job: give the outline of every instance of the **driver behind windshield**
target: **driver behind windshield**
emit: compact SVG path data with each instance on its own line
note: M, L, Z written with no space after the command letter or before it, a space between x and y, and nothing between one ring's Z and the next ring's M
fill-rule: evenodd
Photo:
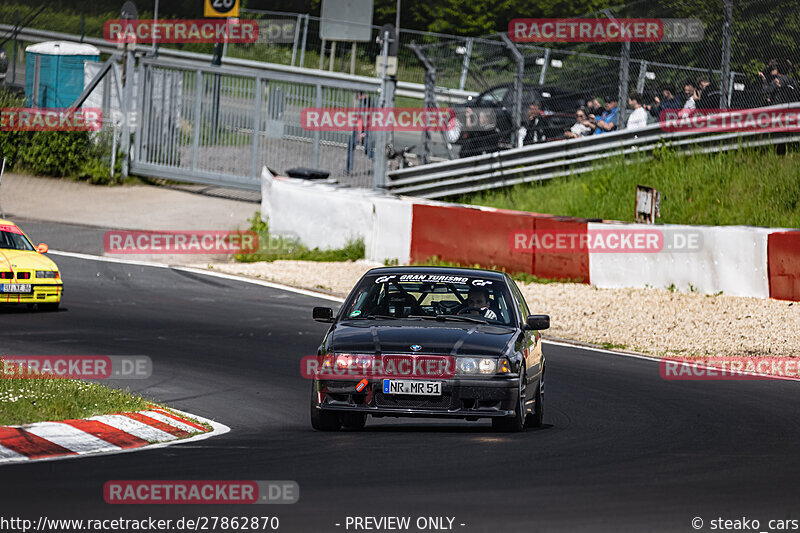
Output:
M497 315L490 307L489 291L484 287L471 287L468 294L467 305L469 310L469 314L479 315L489 319L497 320Z

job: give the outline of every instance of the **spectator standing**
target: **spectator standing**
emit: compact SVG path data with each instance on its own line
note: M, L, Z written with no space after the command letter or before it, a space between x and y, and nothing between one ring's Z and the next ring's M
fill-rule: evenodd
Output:
M690 115L694 113L697 107L696 100L699 99L697 89L694 82L690 80L687 80L684 85L684 94L686 97L682 110L683 115Z
M541 103L538 101L534 101L529 104L527 115L527 122L524 129L526 131L522 137L524 145L532 144L546 141L545 126L544 116L542 116Z
M597 116L603 113L603 108L596 97L593 97L587 100L585 110L587 118L596 120Z
M680 98L674 94L672 87L666 86L662 86L661 91L661 97L656 96L652 99L656 105L650 107L650 113L658 120L660 117L662 111L673 109L675 110L682 109L684 104Z
M764 70L759 74L766 103L771 105L790 102L796 100L795 89L795 82L788 75L791 69L791 62L785 61L783 65L779 65L778 59L772 59L767 64Z
M619 114L619 110L617 104L618 100L616 96L607 96L605 99L605 112L597 119L597 126L594 132L594 135L610 132L617 129Z
M642 104L643 98L641 94L634 92L629 95L628 100L628 107L633 109L627 121L627 129L643 128L643 127L647 126L648 115Z

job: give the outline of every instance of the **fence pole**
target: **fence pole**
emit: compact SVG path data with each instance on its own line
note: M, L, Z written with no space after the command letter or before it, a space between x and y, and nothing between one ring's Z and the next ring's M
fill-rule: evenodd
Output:
M295 62L298 46L299 37L300 31L300 23L302 15L298 14L296 18L295 34L294 36L291 61L291 66L293 67L295 66Z
M120 148L122 152L122 177L128 177L130 158L130 117L132 110L132 102L134 79L134 57L132 51L127 51L124 58L126 66L126 73L123 91L124 91L123 106L123 120L120 144Z
M300 56L299 65L302 68L304 65L304 61L306 49L307 37L309 21L309 15L305 13L304 18L304 25Z
M728 108L728 103L725 96L729 93L729 87L732 87L731 82L730 62L731 50L731 33L733 13L733 4L732 0L724 0L724 13L723 32L721 76L720 87L719 108Z
M192 138L192 155L191 166L192 170L196 170L198 166L199 152L199 143L202 124L202 119L201 115L202 109L203 83L203 72L197 68L195 76L195 83L194 104Z
M262 102L263 98L262 79L258 76L255 81L255 95L253 125L252 154L251 155L251 173L253 177L259 177L258 160L258 155L262 114Z
M621 130L625 129L627 116L627 105L630 61L630 55L631 45L629 41L622 42L622 47L620 63L618 101L618 121L617 130Z
M470 37L466 41L466 48L462 64L462 70L459 85L459 90L463 91L465 86L471 55L474 39Z
M546 48L542 66L540 73L539 80L539 84L540 86L544 84L547 70L549 62L551 52L551 48Z
M518 139L522 125L522 99L523 87L524 65L524 58L517 47L510 39L506 33L501 33L501 37L505 45L512 54L516 66L513 84L514 96L514 106L513 113L514 129L511 140L512 146L516 147L518 143L522 139Z
M436 71L435 67L425 55L416 43L413 41L408 46L412 51L425 69L424 84L424 100L423 107L427 109L436 107L435 90L435 85ZM422 160L422 164L429 163L431 135L428 129L424 127L421 138L423 149Z
M639 74L638 75L636 91L641 94L644 92L644 87L646 78L647 68L648 62L642 59L640 62Z
M84 43L85 33L85 15L81 14L81 26L80 43Z
M378 129L375 136L376 140L376 145L373 172L373 187L376 191L385 189L387 181L387 132ZM387 102L387 87L389 83L387 73L389 45L389 31L385 31L383 35L382 50L382 57L383 63L381 75L381 91L378 106L380 108L385 108L388 104L393 106L393 102Z
M17 57L19 44L17 38L19 30L19 14L18 10L15 10L14 22L13 41L12 64L12 85L16 85L16 77Z
M319 168L320 150L320 130L315 130L313 134L312 168L317 169ZM316 84L315 105L318 109L322 107L322 88L320 84Z
M727 92L727 107L730 107L732 98L732 94L734 87L734 82L735 78L732 74L730 77L730 81Z
M326 40L322 38L321 43L319 62L319 66L318 70L322 70L324 65L325 53Z

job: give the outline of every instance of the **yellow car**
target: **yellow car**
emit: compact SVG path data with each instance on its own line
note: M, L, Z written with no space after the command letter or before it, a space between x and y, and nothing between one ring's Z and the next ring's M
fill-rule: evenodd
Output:
M11 221L0 219L0 304L7 303L37 305L39 310L57 310L60 304L63 286L59 270L56 264L44 255L48 250L47 244L42 243L35 247L18 226Z

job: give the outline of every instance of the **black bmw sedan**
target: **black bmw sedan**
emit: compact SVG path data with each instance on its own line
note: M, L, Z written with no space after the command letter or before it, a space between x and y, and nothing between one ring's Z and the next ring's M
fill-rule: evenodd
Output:
M541 425L543 420L545 363L539 330L549 328L549 315L531 315L517 284L505 273L488 270L438 267L387 267L370 270L362 277L338 311L325 307L313 308L314 319L331 325L315 357L306 358L304 372L312 381L310 409L312 425L316 430L331 431L346 428L364 428L368 414L374 417L435 417L474 420L491 417L493 428L502 431L517 431Z

